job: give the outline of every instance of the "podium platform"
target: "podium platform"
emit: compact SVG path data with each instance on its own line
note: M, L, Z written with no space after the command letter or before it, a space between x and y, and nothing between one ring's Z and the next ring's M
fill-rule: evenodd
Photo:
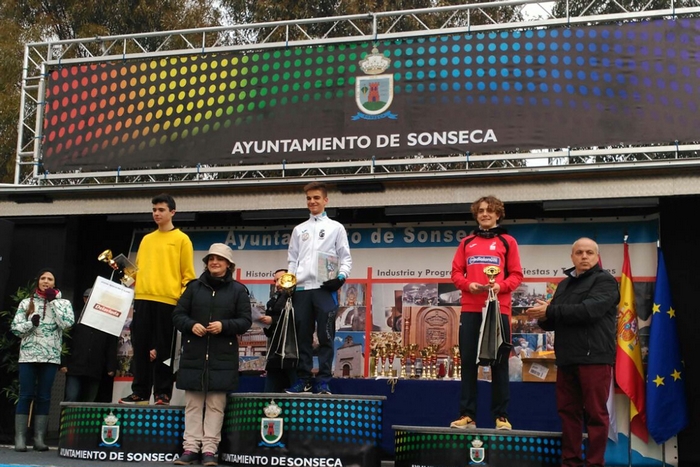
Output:
M171 462L177 458L182 448L182 439L184 431L184 406L133 405L92 403L72 403L62 402L61 407L58 450L59 456L84 460L117 461L154 461Z
M515 430L511 431L488 429L465 430L449 428L403 426L396 425L392 427L395 434L395 467L429 466L452 467L463 467L467 465L498 467L550 467L559 466L561 462L561 433L557 432Z
M222 461L235 466L277 465L283 466L306 465L330 467L337 466L350 466L379 467L381 463L381 448L384 397L375 396L250 393L229 395L220 447L220 457ZM271 412L270 407L277 407Z
M277 465L281 466L308 465L322 467L347 466L380 467L382 454L380 447L384 417L383 408L385 397L379 396L248 393L235 393L228 396L219 450L220 462L238 466ZM184 429L184 406L175 406L69 403L61 405L58 452L61 457L93 461L172 462L181 454Z

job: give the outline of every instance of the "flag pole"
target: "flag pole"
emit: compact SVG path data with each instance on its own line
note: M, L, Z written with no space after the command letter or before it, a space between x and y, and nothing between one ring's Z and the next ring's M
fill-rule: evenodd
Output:
M665 448L666 442L665 442L661 444L662 452L662 467L666 467L667 466L666 459L666 450ZM659 233L659 238L657 238L657 252L660 248L660 231ZM656 284L655 282L655 286L656 288Z
M628 454L628 467L632 467L632 432L631 434L632 422L631 418L632 410L632 399L628 397L628 413L627 417L628 421L627 433L628 439L628 444L627 448ZM625 232L623 236L623 244L627 245L629 235Z
M665 442L661 445L662 449L662 467L666 467L667 463L666 462Z
M632 441L631 424L632 426L631 420L632 400L628 398L628 417L627 417L629 421L627 430L628 442L627 450L628 452L628 467L632 467Z
M665 442L661 444L662 452L662 467L666 467L667 466L666 459L666 450L665 448L666 442ZM657 246L657 250L660 249L660 231L659 234L659 238L657 238L657 243L656 241Z

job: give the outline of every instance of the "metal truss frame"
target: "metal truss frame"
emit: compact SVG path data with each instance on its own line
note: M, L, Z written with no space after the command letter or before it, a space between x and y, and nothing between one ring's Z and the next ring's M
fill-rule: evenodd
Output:
M536 28L629 21L652 18L692 17L700 15L700 0L687 0L678 8L676 0L663 1L663 9L650 9L651 0L639 11L630 11L618 0L590 0L580 14L571 14L568 0L558 17L551 8L554 3L537 0L506 0L462 5L331 17L67 40L30 43L25 46L22 80L14 184L39 186L86 185L97 188L117 184L149 185L174 182L244 184L252 183L277 184L303 179L345 180L414 179L429 177L497 176L539 173L570 173L576 171L613 170L634 167L700 166L700 144L649 145L636 147L579 148L551 149L522 153L473 155L465 154L431 157L409 153L403 159L378 159L336 162L231 166L196 166L179 168L89 172L40 173L43 111L47 70L54 66L206 53L249 50L425 36L437 34ZM402 32L394 31L400 21ZM472 19L479 17L479 24L472 24ZM503 11L507 11L509 16L502 19Z

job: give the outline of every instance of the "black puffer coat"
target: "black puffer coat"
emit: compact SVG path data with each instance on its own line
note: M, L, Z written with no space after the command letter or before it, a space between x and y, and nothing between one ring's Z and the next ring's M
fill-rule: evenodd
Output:
M247 288L227 275L225 279L212 278L206 270L199 279L189 282L173 313L173 322L176 329L182 332L182 351L177 379L177 387L184 390L225 392L237 389L238 381L238 364L239 356L237 335L245 333L251 326L251 310L250 299ZM222 322L222 332L218 334L206 334L201 338L192 333L192 327L197 323L207 326L210 322Z
M99 380L109 372L117 372L117 349L118 337L109 334L81 323L77 323L70 331L71 339L67 339L68 354L62 357L61 367L67 367L67 376L84 376Z
M615 365L616 353L617 309L620 299L618 284L614 277L596 265L577 277L572 275L573 267L565 272L568 277L559 284L546 312L546 320L540 320L538 324L546 331L555 331L555 352L557 366L595 364Z

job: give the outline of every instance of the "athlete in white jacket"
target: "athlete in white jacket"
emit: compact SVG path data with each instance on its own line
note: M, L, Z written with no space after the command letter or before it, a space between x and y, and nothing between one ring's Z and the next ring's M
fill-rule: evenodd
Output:
M292 234L288 251L288 271L297 276L297 288L293 296L299 353L299 363L297 371L298 380L291 388L287 389L288 393L310 392L315 388L311 385L313 357L313 332L316 327L319 341L319 369L316 380L316 393L331 394L329 386L334 351L333 342L335 331L335 316L338 307L337 290L341 288L351 271L352 263L347 234L342 224L329 218L324 210L328 202L326 185L319 182L312 182L304 187L310 215L309 219L295 227Z

